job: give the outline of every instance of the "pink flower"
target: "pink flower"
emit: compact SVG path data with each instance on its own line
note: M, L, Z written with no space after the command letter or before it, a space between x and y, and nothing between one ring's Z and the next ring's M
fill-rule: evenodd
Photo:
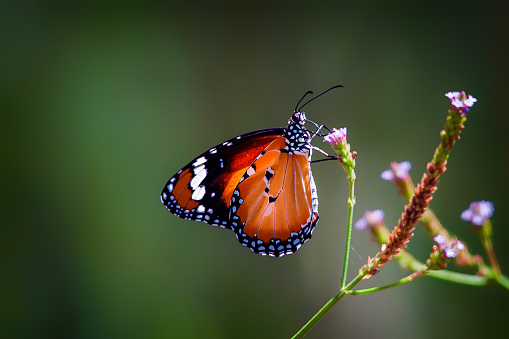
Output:
M458 109L462 109L463 110L468 111L468 108L473 106L476 101L477 103L477 99L470 95L467 97L465 92L463 91L459 92L455 91L453 92L449 92L444 95L449 98L451 102L451 106L452 105Z
M333 132L329 134L324 137L324 142L328 142L331 146L339 145L342 143L346 142L347 131L346 127L344 127L339 129L333 128Z

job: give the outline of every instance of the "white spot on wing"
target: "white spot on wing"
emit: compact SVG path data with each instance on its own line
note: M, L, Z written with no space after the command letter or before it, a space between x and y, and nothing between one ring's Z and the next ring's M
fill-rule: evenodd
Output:
M204 168L205 170L205 166L206 165L202 164L201 165L194 167L193 171L195 175L202 171Z
M253 176L251 175L255 174L255 169L254 171L253 167L250 166L247 171L246 174L249 176Z
M194 190L192 195L191 198L196 201L200 201L203 197L204 196L206 191L205 186L199 186Z
M197 167L198 166L203 164L208 160L203 156L197 159L196 160L193 164L193 166Z
M192 180L191 179L190 185L193 190L196 190L198 187L200 185L207 175L207 171L204 166L205 165L201 165L202 170L196 171L198 168L199 167L195 168L195 175Z

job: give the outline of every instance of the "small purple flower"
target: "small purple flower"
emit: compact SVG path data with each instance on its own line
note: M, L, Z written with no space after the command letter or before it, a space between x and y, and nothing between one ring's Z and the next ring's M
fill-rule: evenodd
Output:
M453 92L449 92L444 95L449 98L451 102L451 106L452 105L458 109L462 109L468 112L468 108L473 106L476 101L477 103L477 99L470 95L467 97L465 92L463 91L459 92L455 91Z
M397 163L395 162L391 163L391 168L383 171L380 175L382 179L389 181L395 181L395 179L402 179L406 176L407 176L409 171L411 168L411 163L407 161L403 161L405 162Z
M486 201L479 201L477 202L472 202L467 210L463 211L461 215L461 219L472 222L474 225L479 226L483 225L492 215L494 211L494 207L492 202Z
M444 254L445 254L447 258L451 259L456 257L459 252L465 250L465 245L460 241L458 240L453 242L446 245L444 249Z
M439 246L443 246L445 244L446 240L445 236L441 235L443 234L440 234L436 235L433 239Z
M346 141L347 131L346 127L344 127L339 129L333 128L333 132L325 136L323 141L328 143L332 146L339 145L344 142Z
M455 240L447 241L446 237L440 234L438 234L433 238L436 243L437 243L440 250L444 253L447 258L451 259L456 257L459 252L465 250L465 246L461 241L457 240Z
M354 225L354 227L358 230L364 230L368 228L369 227L382 225L384 220L384 214L383 210L379 209L378 210L370 211L366 211L363 216L363 217L356 221Z

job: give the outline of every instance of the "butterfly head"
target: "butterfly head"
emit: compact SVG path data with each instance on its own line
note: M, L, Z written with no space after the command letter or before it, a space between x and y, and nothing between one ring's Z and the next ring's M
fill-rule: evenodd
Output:
M304 112L294 112L291 117L288 121L288 125L293 124L297 124L304 125L305 121L306 121L306 117Z

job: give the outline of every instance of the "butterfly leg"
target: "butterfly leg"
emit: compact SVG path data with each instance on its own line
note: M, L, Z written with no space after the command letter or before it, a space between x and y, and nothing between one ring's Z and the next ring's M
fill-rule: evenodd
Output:
M336 155L330 155L323 159L313 160L312 159L311 163L324 162L322 161L337 160L338 158L338 156Z
M329 157L328 153L327 153L321 149L315 146L311 146L311 149L314 150L315 150L327 157Z

